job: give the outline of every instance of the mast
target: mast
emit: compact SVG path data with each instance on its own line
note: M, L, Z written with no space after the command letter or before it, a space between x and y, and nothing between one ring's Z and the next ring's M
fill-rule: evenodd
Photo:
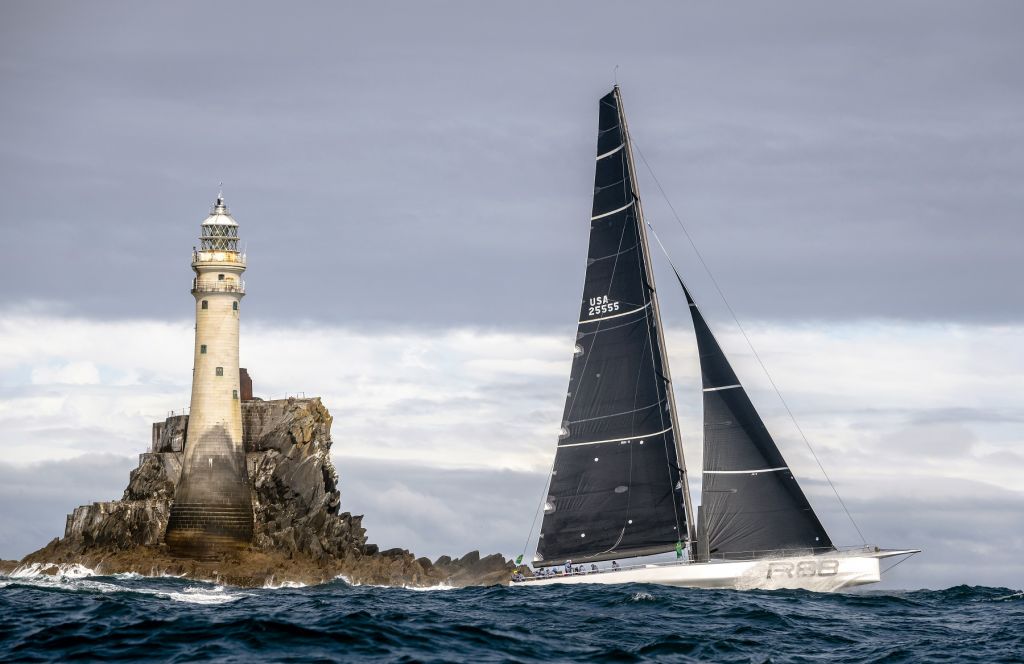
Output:
M696 538L689 479L678 421L676 401L674 395L674 384L671 378L670 364L664 342L663 326L650 256L650 252L641 198L638 193L639 187L635 178L636 170L633 154L631 137L627 123L619 86L615 84L614 91L618 104L620 122L622 127L626 156L630 171L633 175L633 194L643 250L648 259L645 263L647 283L650 287L653 315L659 331L657 338L663 362L664 376L667 386L667 392L670 408L670 416L673 429L677 434L674 438L681 475L682 488L685 515L687 527L687 548L690 560L695 560L694 549Z
M694 524L672 390L646 234L639 211L633 162L617 87L600 98L593 203L590 217L588 254L577 328L576 342L558 443L547 493L535 561L543 565L592 562L658 554L680 549L684 539L692 550Z

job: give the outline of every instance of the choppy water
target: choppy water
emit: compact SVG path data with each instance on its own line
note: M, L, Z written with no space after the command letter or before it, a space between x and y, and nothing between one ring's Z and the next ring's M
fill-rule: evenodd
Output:
M995 662L1024 661L1024 594L1009 589L962 586L942 591L882 592L825 595L799 591L747 592L678 589L654 586L501 588L419 591L351 586L342 581L315 587L240 590L175 578L89 577L86 570L73 570L66 577L0 577L0 661L132 660L311 661L606 661L857 662L962 661Z

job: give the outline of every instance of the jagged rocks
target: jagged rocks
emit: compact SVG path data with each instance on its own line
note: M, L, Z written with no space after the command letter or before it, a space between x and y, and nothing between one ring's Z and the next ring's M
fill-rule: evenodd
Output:
M263 550L281 550L306 555L319 562L359 555L366 543L365 529L361 525L362 517L339 512L340 500L337 474L330 459L330 429L333 419L319 399L289 400L246 403L243 412L243 426L249 470L253 488L256 523L254 545Z
M182 450L186 444L187 416L173 416L154 426L151 452L142 454L121 500L81 506L68 516L64 537L25 558L22 563L79 563L103 573L130 571L146 574L171 573L247 586L286 582L318 583L342 576L354 583L405 586L507 584L515 566L498 554L483 558L475 551L455 560L445 555L433 563L400 548L382 552L368 541L361 517L342 512L338 476L330 459L332 417L319 398L242 402L243 434L252 489L255 521L253 545L250 550L215 561L192 561L171 557L162 541L181 469Z
M180 477L182 465L182 455L178 453L145 453L140 455L140 462L138 467L131 472L129 483L122 497L122 501L156 500L169 501L173 499L175 488Z
M102 502L76 508L68 517L65 530L65 541L75 551L86 551L92 548L105 548L115 550L123 550L143 546L157 546L161 542L170 512L170 501L158 499Z
M481 558L479 551L472 551L459 559L451 560L448 556L443 556L434 562L434 567L452 586L479 585L493 585L507 583L515 566L513 562L509 561L499 554L494 554Z

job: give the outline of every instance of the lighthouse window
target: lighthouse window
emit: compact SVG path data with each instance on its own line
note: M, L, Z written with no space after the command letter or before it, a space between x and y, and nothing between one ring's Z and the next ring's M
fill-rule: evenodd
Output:
M225 275L223 274L218 274L218 279L219 281L223 281L225 279Z
M201 309L206 310L208 309L208 301L204 300L201 303Z
M232 303L232 307L234 311L237 311L238 309L238 302L236 301Z
M233 390L232 392L232 396L234 400L237 400L238 398L238 390Z
M200 349L200 353L202 354L206 354L207 352L207 346L205 345L201 345Z
M223 367L216 367L215 372L216 376L223 376L224 372Z

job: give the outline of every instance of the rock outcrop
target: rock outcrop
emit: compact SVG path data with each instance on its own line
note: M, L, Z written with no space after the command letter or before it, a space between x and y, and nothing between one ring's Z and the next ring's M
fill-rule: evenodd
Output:
M260 586L285 582L318 583L341 576L354 583L403 586L507 584L515 565L497 554L481 558L477 551L454 560L445 555L433 562L402 549L380 550L368 541L361 517L342 511L338 476L330 459L332 417L319 398L242 402L243 432L254 503L255 525L254 540L249 550L212 561L173 558L162 541L181 467L188 416L174 416L154 425L151 451L140 455L139 466L133 470L121 500L79 506L68 516L64 536L23 559L22 563L82 564L103 573L179 574L242 586Z
M296 401L249 402L243 416L248 466L254 492L254 508L256 516L255 547L268 551L282 551L305 555L319 562L349 557L362 552L366 544L366 530L361 526L362 517L339 512L341 502L337 474L330 459L332 417L318 398L297 405Z

